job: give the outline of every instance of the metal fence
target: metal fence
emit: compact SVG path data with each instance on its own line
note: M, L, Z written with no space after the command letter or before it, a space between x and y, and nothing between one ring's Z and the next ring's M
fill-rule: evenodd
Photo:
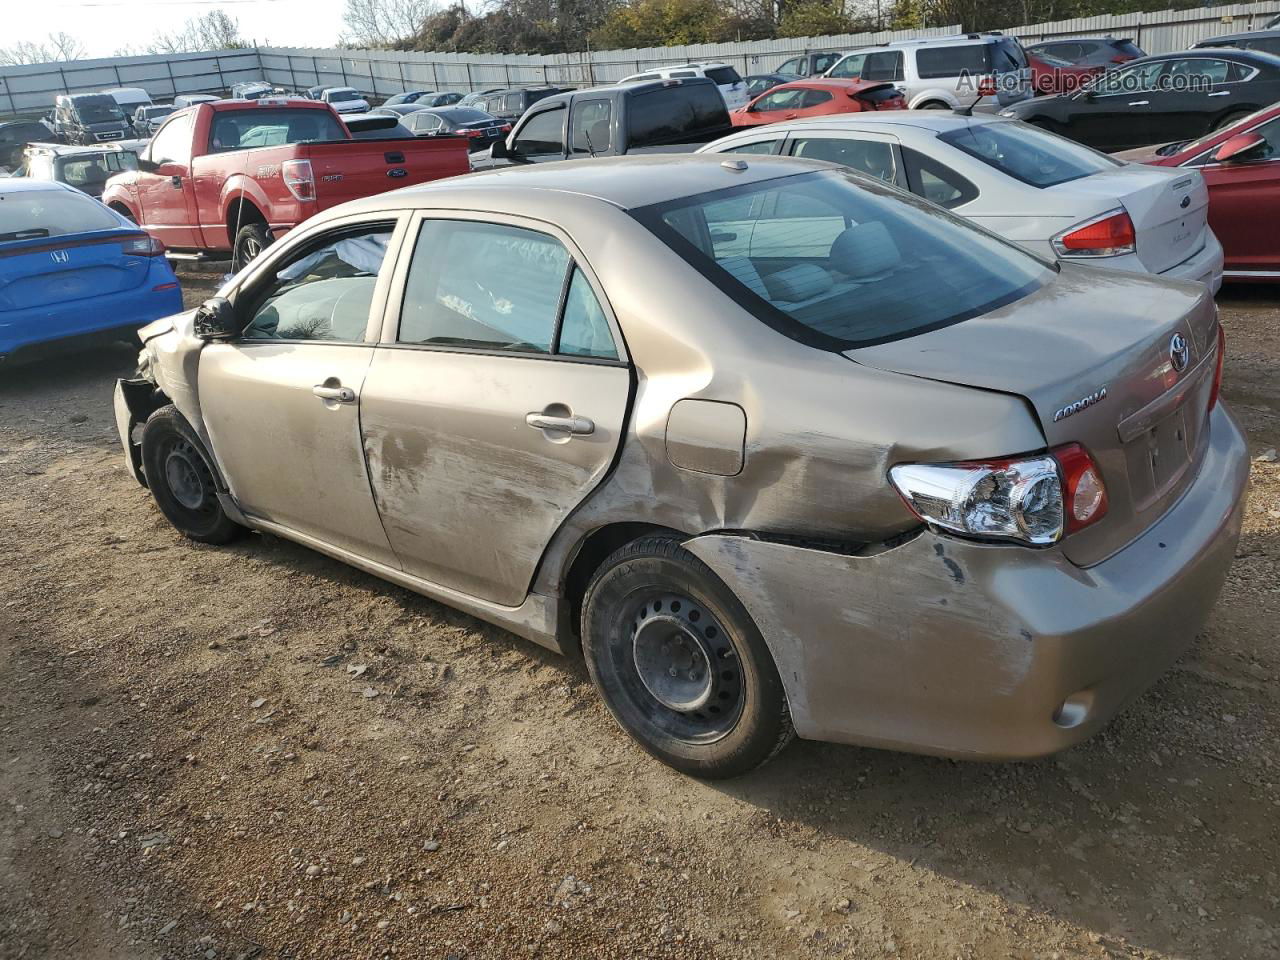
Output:
M575 53L552 55L476 55L438 52L420 53L386 51L264 47L247 50L106 59L0 68L0 114L39 114L50 109L57 94L94 91L117 86L142 86L158 101L183 93L224 93L236 82L262 80L294 91L317 85L352 86L368 96L382 97L410 88L469 91L477 89L531 85L580 86L611 82L658 65L713 59L733 64L742 74L767 73L787 59L810 50L846 50L900 39L955 34L961 28L953 25L919 30ZM1258 28L1280 12L1280 0L1259 3L1084 18L1007 28L1006 32L1027 42L1069 36L1127 36L1149 53L1172 52L1216 35Z

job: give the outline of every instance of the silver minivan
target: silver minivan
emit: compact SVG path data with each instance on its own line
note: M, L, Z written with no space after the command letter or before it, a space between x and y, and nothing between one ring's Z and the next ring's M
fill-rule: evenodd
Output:
M894 83L906 96L909 107L919 109L946 109L981 104L1008 105L1029 98L1032 92L1031 72L1025 53L1016 38L1002 35L974 33L947 37L897 41L848 53L826 72L827 77Z

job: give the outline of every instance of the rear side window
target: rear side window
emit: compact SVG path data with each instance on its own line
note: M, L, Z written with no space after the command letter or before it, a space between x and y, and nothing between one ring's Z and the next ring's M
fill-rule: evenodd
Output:
M61 189L36 190L7 192L0 185L0 243L24 239L34 239L121 228L120 222L104 205L86 195Z
M337 120L325 109L288 109L266 108L222 111L215 114L211 137L211 152L220 152L255 146L264 146L314 141L331 141L348 139ZM151 154L155 156L154 143Z
M792 155L799 157L843 165L859 173L876 177L890 183L896 180L896 167L892 145L882 141L853 139L848 137L820 137L798 137L793 140Z
M822 349L843 350L900 339L968 319L1025 297L1052 276L1049 266L1020 249L972 228L965 221L873 182L858 181L836 172L821 172L766 181L696 195L634 211L636 218L743 308L785 336ZM912 279L927 276L927 284Z
M132 152L121 151L60 160L57 165L60 175L58 179L76 187L100 187L109 177L121 172L137 170L136 157Z
M803 108L810 108L819 106L832 100L832 94L827 90L805 90L800 105Z
M704 71L705 75L719 85L732 85L741 82L742 78L733 67L726 66L710 68Z
M1063 138L1057 137L1023 124L998 122L961 127L940 135L938 139L1018 180L1036 187L1045 188L1110 170L1122 165L1119 161Z
M698 83L650 91L631 97L627 105L630 141L633 148L679 142L684 137L698 134L715 127L727 127L729 123L724 101L717 88L710 84Z
M824 73L834 65L841 56L837 53L817 55L814 58L814 72L818 74Z
M1256 50L1268 53L1275 54L1280 54L1280 37L1270 37L1251 40L1242 45L1247 49Z
M572 106L571 129L571 151L576 154L598 154L611 149L611 100L587 100L577 102Z
M956 77L964 73L975 74L988 73L991 69L991 54L992 44L972 43L962 45L950 46L922 47L915 51L918 74L922 79Z
M894 81L904 79L903 64L903 55L901 51L884 51L867 55L860 78L869 81Z
M904 167L911 191L929 201L945 208L951 209L969 202L978 196L979 192L976 186L954 170L913 149L904 147L902 151Z

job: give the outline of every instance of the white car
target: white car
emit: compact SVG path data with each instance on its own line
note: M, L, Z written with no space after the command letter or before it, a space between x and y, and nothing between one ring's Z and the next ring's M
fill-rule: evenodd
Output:
M949 112L899 111L810 118L748 129L703 146L698 153L783 154L839 164L882 179L951 210L1043 257L1205 283L1216 293L1222 281L1224 251L1207 223L1208 192L1200 172L1127 163L1024 123L988 115L967 116Z
M619 83L626 83L662 79L685 79L695 77L707 77L716 83L730 111L746 105L749 100L746 83L733 66L719 62L705 62L655 68L623 78Z
M321 95L320 99L329 104L340 114L367 113L370 109L370 105L355 88L348 87L326 88Z

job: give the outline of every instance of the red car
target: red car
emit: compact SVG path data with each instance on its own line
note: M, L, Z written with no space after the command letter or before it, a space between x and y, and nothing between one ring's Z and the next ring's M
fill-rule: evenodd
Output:
M730 119L734 127L748 127L801 118L877 110L907 109L906 97L890 83L820 77L781 84L760 95L745 106L731 112Z
M1245 117L1231 125L1193 141L1176 142L1157 147L1145 147L1112 155L1120 159L1155 165L1198 169L1207 184L1209 195L1208 222L1224 248L1224 279L1237 281L1280 282L1280 210L1280 104L1275 104Z
M1027 60L1032 72L1032 82L1034 95L1059 95L1073 93L1087 84L1096 76L1107 68L1100 65L1074 64L1046 53L1039 54L1027 51Z
M470 172L468 145L464 138L378 140L355 140L328 103L300 99L268 98L257 100L226 100L201 104L172 113L137 159L137 170L110 178L101 202L141 226L175 252L223 257L229 252L237 269L290 229L316 213L350 200L405 186Z

